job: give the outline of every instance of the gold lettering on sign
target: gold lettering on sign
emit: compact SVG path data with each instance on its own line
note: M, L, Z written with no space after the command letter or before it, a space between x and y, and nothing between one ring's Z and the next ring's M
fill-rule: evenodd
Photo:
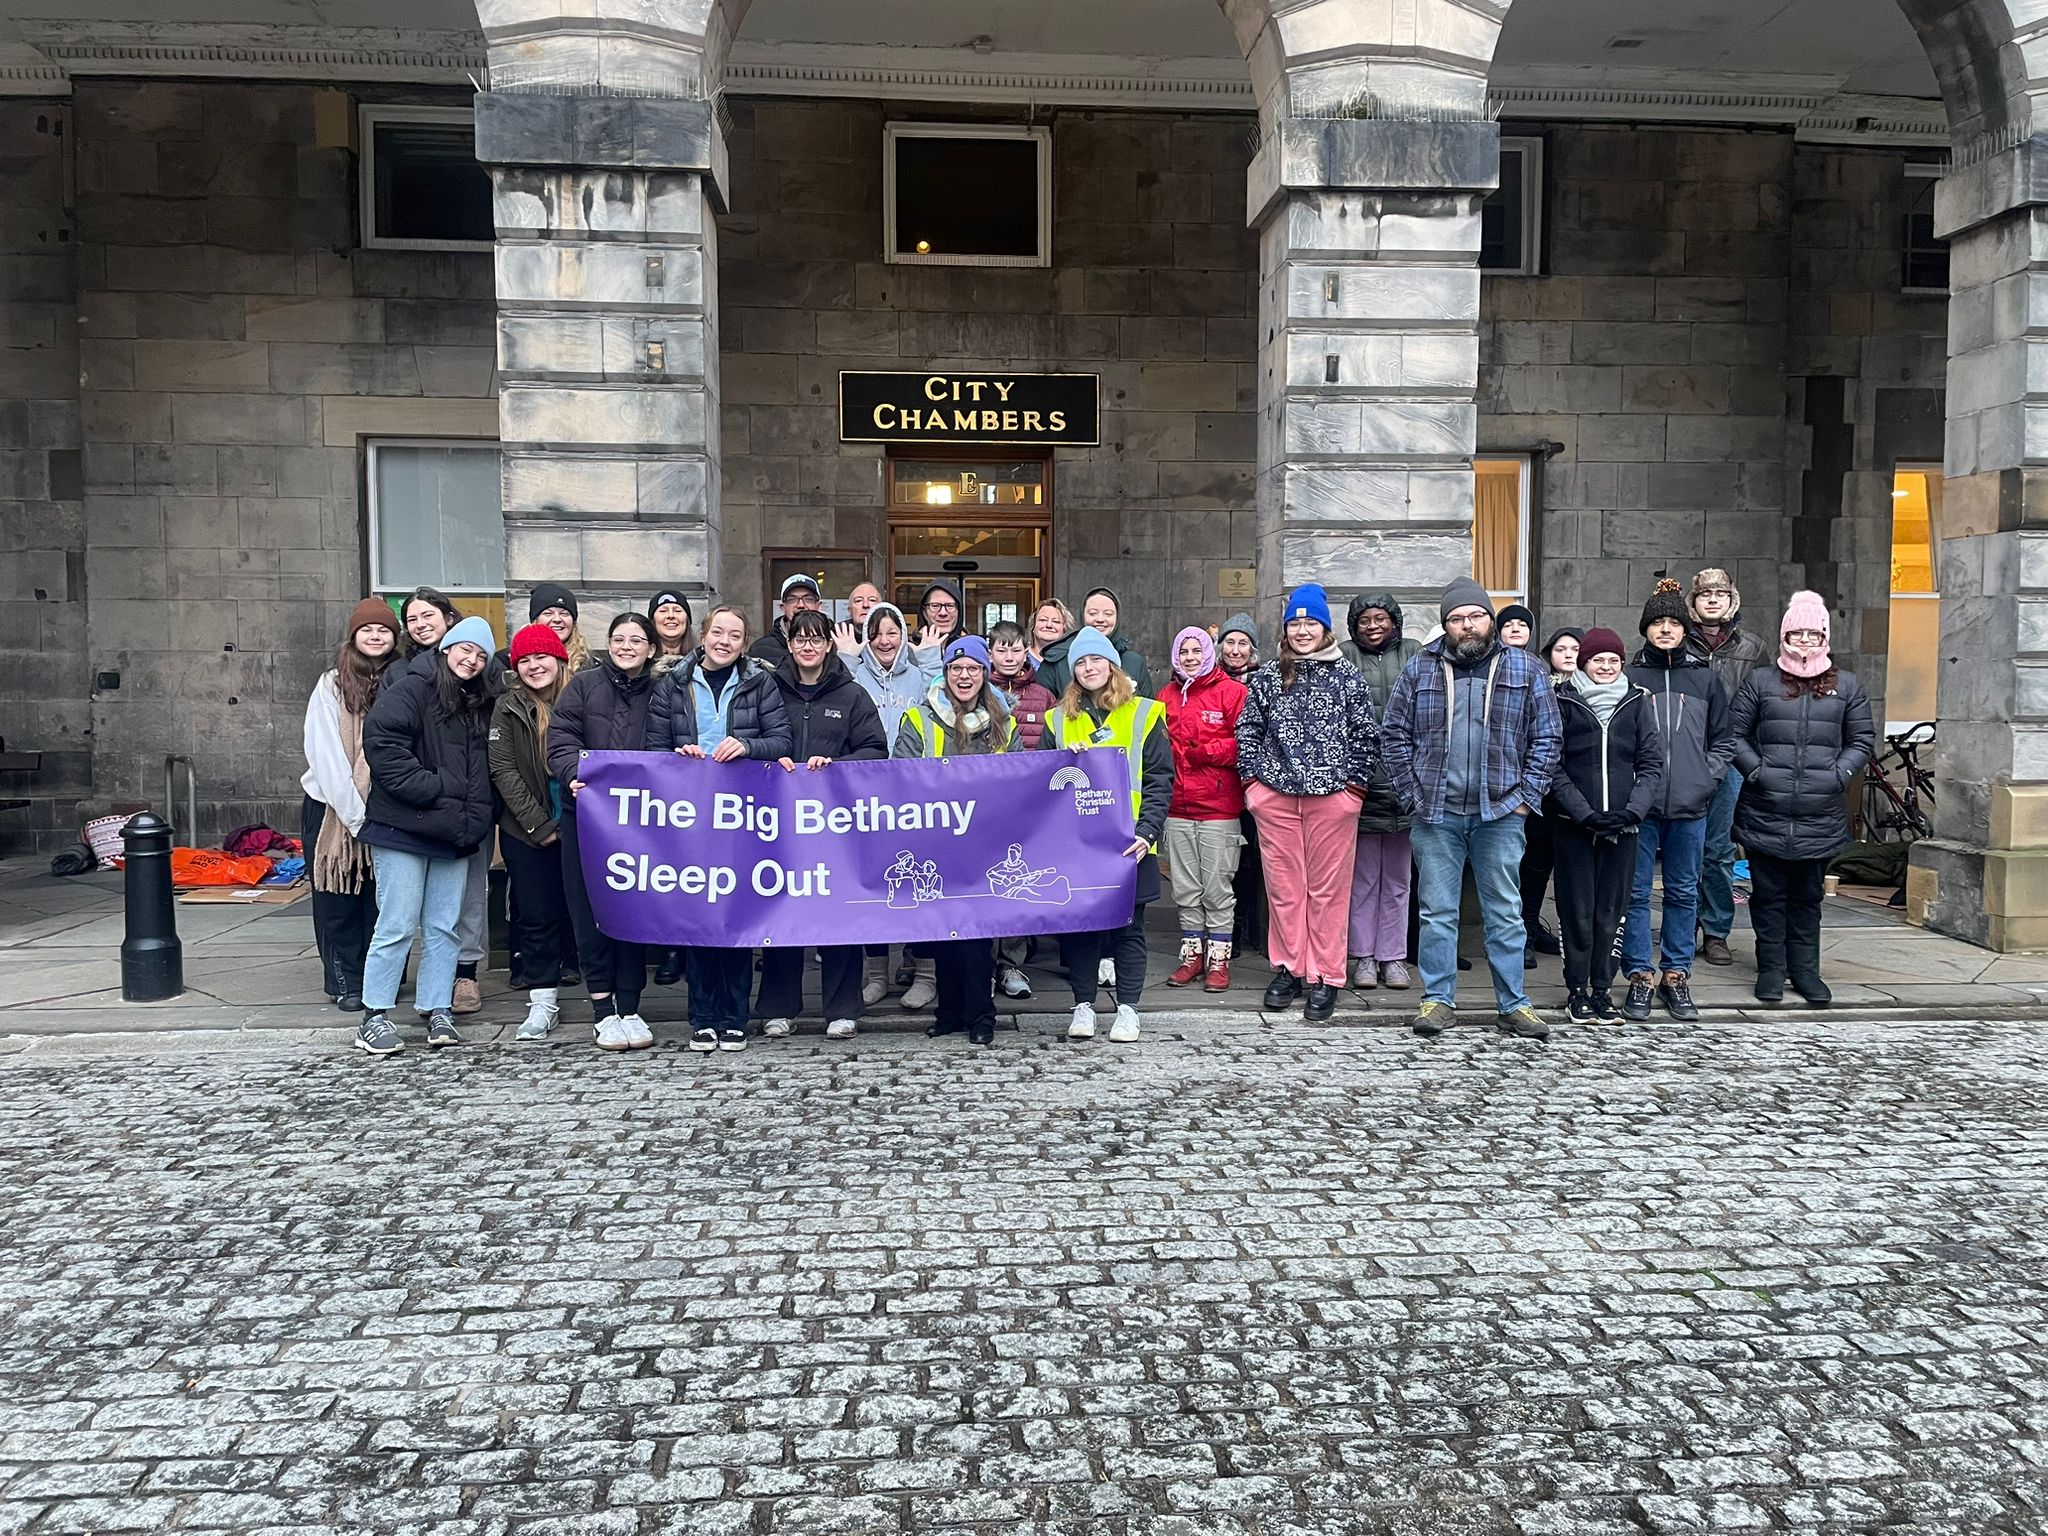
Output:
M1055 433L1064 432L1067 428L1067 416L1065 412L1060 410L1050 411L1048 418L1049 430Z
M876 406L873 413L874 427L880 431L889 431L894 429L893 418L897 408L889 403L883 403Z
M925 381L924 392L927 399L936 402L942 402L948 399L947 382L942 376L932 376Z

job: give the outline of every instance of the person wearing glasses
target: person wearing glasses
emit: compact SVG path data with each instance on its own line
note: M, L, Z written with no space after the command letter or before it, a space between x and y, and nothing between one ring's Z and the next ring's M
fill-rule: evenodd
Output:
M1496 632L1491 599L1477 581L1461 577L1445 588L1439 607L1444 631L1407 664L1396 683L1381 729L1381 745L1393 790L1411 815L1421 933L1418 958L1425 994L1411 1028L1426 1039L1457 1023L1455 1004L1460 898L1464 870L1470 867L1478 896L1500 1027L1517 1036L1547 1040L1550 1030L1524 991L1525 939L1519 880L1528 815L1539 814L1561 757L1561 724L1548 666L1528 649L1502 645Z
M790 622L801 612L822 610L822 594L816 577L800 572L787 577L779 591L780 614L766 632L749 649L748 656L770 668L776 667L788 657L787 633Z
M929 671L937 673L952 642L966 633L964 599L960 586L948 580L936 580L927 585L920 597L919 610L919 632L914 648L915 659Z
M1825 872L1830 861L1850 840L1843 790L1871 762L1876 737L1870 700L1857 675L1837 667L1830 653L1831 624L1825 602L1816 592L1794 592L1780 625L1780 650L1773 665L1751 671L1730 713L1735 765L1745 778L1734 820L1734 835L1750 860L1751 912L1759 965L1754 995L1763 1003L1780 1003L1787 981L1812 1007L1828 1007L1833 995L1819 974L1820 934Z

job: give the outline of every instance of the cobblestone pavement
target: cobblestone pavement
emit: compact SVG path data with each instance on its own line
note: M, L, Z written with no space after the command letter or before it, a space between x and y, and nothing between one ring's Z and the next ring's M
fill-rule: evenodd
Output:
M2022 1532L2048 1530L2048 1276L2043 1272L2048 1106L2035 1028L1814 1020L1575 1033L1543 1048L1474 1029L1426 1045L1395 1029L1275 1029L1214 1017L1152 1021L1141 1046L1072 1045L1032 1026L990 1051L908 1037L754 1044L744 1055L603 1057L582 1044L366 1059L291 1044L22 1056L0 1064L0 1317L0 1532L755 1533L1038 1532L1116 1536L1655 1531Z

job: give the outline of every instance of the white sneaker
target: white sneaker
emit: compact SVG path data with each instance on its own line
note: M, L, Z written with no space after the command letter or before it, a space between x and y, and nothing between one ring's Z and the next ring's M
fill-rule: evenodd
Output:
M1114 1043L1128 1043L1137 1041L1140 1036L1139 1018L1133 1006L1119 1004L1108 1037Z
M653 1046L654 1040L651 1030L642 1017L635 1012L621 1017L619 1021L625 1032L629 1049L643 1049Z
M933 1008L938 1000L935 973L935 961L928 959L917 960L913 981L901 998L901 1006L908 1011L925 1011Z
M1092 1004L1083 1003L1075 1006L1067 1033L1069 1039L1092 1039L1096 1032L1096 1015Z
M608 1051L624 1051L631 1048L631 1036L623 1018L614 1014L596 1022L595 1029L595 1040L598 1048Z
M828 1022L825 1031L826 1038L833 1040L843 1040L855 1038L857 1031L857 1021L850 1019L838 1019Z
M1104 956L1098 963L1098 985L1105 987L1114 987L1116 978L1115 965L1114 960Z
M1004 995L1012 999L1022 1000L1031 998L1033 994L1030 982L1021 969L1013 965L1005 965L1000 972L1000 988Z
M770 1038L786 1038L792 1033L792 1020L785 1018L774 1018L766 1021L763 1027L764 1036Z
M532 1001L526 1016L517 1027L514 1039L524 1042L544 1040L559 1021L559 1007L554 1004L538 1001Z

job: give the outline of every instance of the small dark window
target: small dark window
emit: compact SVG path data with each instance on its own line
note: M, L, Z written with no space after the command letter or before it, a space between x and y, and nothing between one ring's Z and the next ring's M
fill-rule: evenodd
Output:
M1904 221L1902 261L1902 288L1909 292L1945 293L1949 290L1950 258L1948 242L1935 236L1935 192L1940 172L1938 167L1908 166L1906 188L1910 199Z
M1034 130L961 131L924 129L921 125L893 125L886 141L889 158L889 257L892 261L995 265L1041 265L1049 261L1046 135Z
M1541 232L1542 142L1536 139L1503 138L1500 149L1499 187L1482 203L1480 269L1499 273L1533 275L1539 271Z
M490 175L476 159L474 130L467 111L446 122L380 118L372 110L365 113L365 243L370 245L489 246L495 237Z

